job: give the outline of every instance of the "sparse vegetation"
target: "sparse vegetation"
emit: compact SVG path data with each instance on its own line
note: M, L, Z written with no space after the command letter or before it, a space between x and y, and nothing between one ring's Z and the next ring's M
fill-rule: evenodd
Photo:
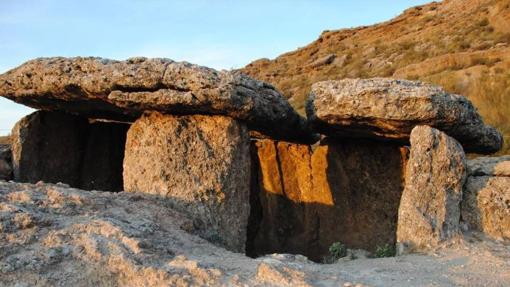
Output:
M344 244L343 244L340 242L335 242L329 247L329 251L330 255L333 259L337 260L346 256L347 256L347 249Z
M304 48L283 55L272 61L247 66L243 71L259 79L272 83L286 95L291 98L290 102L300 113L304 115L304 104L312 84L319 81L340 79L344 78L395 77L424 81L444 86L447 91L466 96L473 102L486 122L498 128L504 135L506 144L500 154L510 153L510 84L510 76L507 72L510 67L510 58L504 53L510 53L510 33L496 16L510 14L510 6L493 1L468 6L448 7L453 10L448 18L425 12L436 10L443 4L433 3L423 6L421 10L410 10L399 16L397 20L370 27L332 31ZM330 53L349 56L340 64L333 62L310 70L302 67L314 57L322 57ZM412 66L408 73L405 68Z
M394 245L384 244L386 245L381 246L377 246L375 253L375 257L377 258L390 257L394 257L396 254L396 250Z

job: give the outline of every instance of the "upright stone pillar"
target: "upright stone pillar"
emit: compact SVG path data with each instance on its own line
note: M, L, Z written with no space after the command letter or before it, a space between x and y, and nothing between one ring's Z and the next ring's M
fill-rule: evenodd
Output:
M250 169L249 133L245 125L231 118L223 116L176 116L151 113L143 116L133 124L128 132L124 162L124 187L126 191L150 193L168 198L176 208L186 213L193 219L195 230L201 236L233 251L244 252L245 247L247 223L250 209L249 203Z
M460 204L462 197L462 190L466 177L466 161L464 152L461 145L455 140L439 130L426 126L416 126L411 133L411 146L410 157L407 167L405 182L406 182L399 209L397 233L398 250L400 254L412 251L426 251L459 233L460 209Z

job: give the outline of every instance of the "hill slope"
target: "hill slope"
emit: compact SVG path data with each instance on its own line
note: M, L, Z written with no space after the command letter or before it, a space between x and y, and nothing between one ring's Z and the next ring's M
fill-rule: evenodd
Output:
M324 31L317 40L302 48L282 55L273 60L261 59L246 66L242 71L254 77L271 83L283 92L298 111L304 113L304 103L311 84L322 80L360 77L365 78L379 76L420 80L443 86L446 90L467 96L478 108L486 122L495 126L504 134L506 143L504 153L510 153L510 42L510 0L446 0L408 9L399 16L389 21L377 25L332 31Z

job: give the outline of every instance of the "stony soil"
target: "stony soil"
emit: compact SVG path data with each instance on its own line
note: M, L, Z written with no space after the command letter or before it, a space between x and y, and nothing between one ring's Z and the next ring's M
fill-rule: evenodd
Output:
M181 214L171 209L165 200L148 194L126 193L110 193L73 189L64 185L36 184L22 184L0 181L0 286L350 286L416 286L508 286L510 282L510 247L475 234L466 235L466 239L458 238L439 248L431 255L408 255L400 257L377 259L362 258L354 260L342 258L338 263L325 265L312 263L302 256L276 254L256 259L249 258L241 254L231 253L187 232L191 222Z

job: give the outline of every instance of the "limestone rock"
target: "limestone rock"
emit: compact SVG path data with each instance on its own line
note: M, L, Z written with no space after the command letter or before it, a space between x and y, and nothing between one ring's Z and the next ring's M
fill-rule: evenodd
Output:
M201 114L226 115L246 122L249 128L272 136L306 141L313 140L305 127L305 120L296 113L283 96L270 85L250 78L238 72L220 71L183 62L177 62L167 59L134 58L124 61L119 61L97 58L41 58L30 61L0 76L0 95L37 109L54 110L61 110L91 118L104 118L124 121L137 119L144 111L149 110L172 114Z
M480 158L468 161L468 165L470 173L464 188L464 194L461 207L463 221L467 224L469 229L481 231L494 238L501 240L503 239L510 240L510 156L487 158Z
M447 93L438 87L414 81L375 78L373 79L347 79L335 81L327 81L314 84L307 105L307 113L309 121L314 129L325 134L338 137L362 137L377 138L407 142L412 129L418 125L426 125L437 128L458 140L467 152L488 153L496 152L501 148L503 141L501 134L491 126L485 125L482 119L469 100L462 96Z
M436 246L441 242L454 236L459 233L460 207L463 185L466 179L466 161L464 151L458 142L444 133L428 126L416 126L411 133L411 149L405 179L405 185L400 204L398 217L397 240L401 254L410 251L425 251Z
M244 252L246 237L246 231L249 212L250 158L248 130L244 124L225 116L175 116L150 113L137 120L130 128L127 139L124 163L124 187L126 191L145 192L165 197L172 201L177 209L184 211L194 220L194 226L198 234L231 250Z
M92 124L85 118L59 112L37 111L23 118L14 127L12 133L12 141L14 181L35 183L41 181L52 183L62 182L74 187L113 191L122 191L122 166L125 141L128 125L117 123L100 122Z
M469 176L506 176L510 177L510 156L503 156L499 157L479 157L475 159L470 160L467 162L468 172Z
M87 119L58 112L53 112L37 111L21 119L15 126L12 131L12 148L13 158L14 180L20 182L26 182L35 183L39 181L54 183L62 182L74 186L78 186L80 181L81 167L83 152L83 147L86 140L86 134L82 131L86 131L88 124Z
M446 249L434 256L411 255L401 258L359 259L328 265L313 264L300 255L276 254L254 259L238 253L229 252L185 231L183 227L192 224L186 216L172 208L168 200L143 193L85 191L52 184L24 184L0 181L0 286L62 287L75 286L104 286L121 287L144 286L371 286L407 286L411 285L454 286L468 282L468 286L507 286L510 269L510 250L502 244L474 240L462 248Z
M313 147L306 145L268 140L253 141L254 156L252 162L258 166L253 173L256 178L252 184L252 216L249 227L253 230L249 234L248 254L252 256L276 252L302 254L315 261L321 261L328 253L329 246L333 243L339 241L351 248L361 248L374 251L378 245L395 244L395 239L398 207L403 187L403 168L405 157L398 145L386 144L363 140L353 140L338 142L325 140L319 146Z
M0 180L11 180L12 178L12 162L11 149L10 145L4 145L0 144Z

